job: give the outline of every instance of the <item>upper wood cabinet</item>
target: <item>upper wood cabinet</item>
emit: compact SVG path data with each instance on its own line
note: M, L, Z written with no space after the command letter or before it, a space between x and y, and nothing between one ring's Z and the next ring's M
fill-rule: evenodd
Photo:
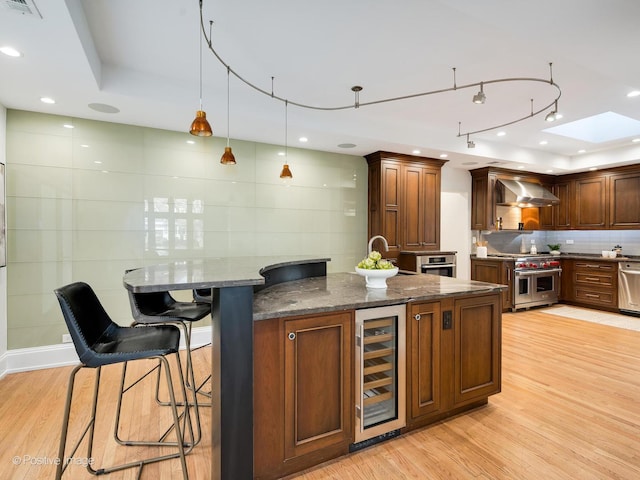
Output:
M578 173L553 177L501 169L493 169L485 168L472 171L472 193L471 230L492 230L496 222L495 186L496 180L502 177L509 178L519 177L527 180L536 179L559 198L560 202L557 206L523 209L522 217L526 229L560 230L567 229L636 229L640 227L640 164L598 171Z
M608 227L607 194L607 177L590 177L588 178L578 178L573 181L573 200L574 198L572 213L574 215L571 222L573 228L580 229L602 229Z
M636 228L640 227L640 171L626 173L614 174L609 177L609 227L615 229L621 229Z
M376 152L365 157L369 164L369 215L368 228L369 238L376 235L384 235L389 245L389 252L384 256L396 258L401 250L440 250L440 214L441 168L446 161L385 152ZM374 248L384 251L380 243L375 243Z

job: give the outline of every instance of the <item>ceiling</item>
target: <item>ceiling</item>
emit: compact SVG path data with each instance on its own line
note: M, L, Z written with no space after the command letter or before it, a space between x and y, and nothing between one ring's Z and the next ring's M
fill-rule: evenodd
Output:
M544 129L611 112L640 122L640 97L627 98L629 91L640 90L639 31L640 3L636 0L519 0L399 0L395 1L325 0L321 2L204 0L203 12L206 34L212 19L212 46L233 71L263 90L293 102L325 107L354 105L353 85L361 85L360 103L453 87L455 73L457 87L498 79L529 77L550 80L549 62L553 62L553 80L562 89L558 107L564 118L550 124L543 119L552 108L518 123L471 136L476 145L472 150L458 133L488 128L530 115L532 97L534 110L553 103L558 91L547 82L503 82L484 85L486 104L471 103L478 86L405 100L336 111L299 108L258 92L230 76L230 138L326 151L362 155L381 150L437 157L444 153L452 166L472 169L490 164L539 172L569 173L597 166L637 163L640 158L639 128L624 130L624 138L594 142L548 132ZM0 0L0 46L11 45L24 55L16 59L0 54L0 102L4 107L186 132L199 107L199 0ZM227 70L207 48L203 45L203 107L217 137L227 137ZM14 2L35 3L42 17L18 13ZM119 113L99 112L87 107L94 102L119 108ZM40 102L43 95L56 99L54 106ZM340 148L339 144L355 144L353 148ZM309 139L299 144L300 135Z

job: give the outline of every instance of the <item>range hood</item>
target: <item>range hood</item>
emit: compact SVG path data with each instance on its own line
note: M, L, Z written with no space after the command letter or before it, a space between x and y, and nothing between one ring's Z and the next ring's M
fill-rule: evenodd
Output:
M496 205L503 205L525 207L540 207L556 205L560 203L559 199L549 191L540 185L535 183L525 181L515 180L498 179L496 183Z

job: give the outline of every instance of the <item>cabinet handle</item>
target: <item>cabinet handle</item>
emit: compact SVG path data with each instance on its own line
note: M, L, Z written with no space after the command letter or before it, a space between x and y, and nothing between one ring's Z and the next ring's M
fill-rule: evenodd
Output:
M599 295L595 294L585 294L586 297L593 298L598 298L599 300Z
M599 281L599 279L594 277L586 277L585 280L590 281L600 282Z
M293 340L296 338L296 334L294 332L290 332L288 335L288 339L292 341Z
M421 317L421 315L420 314L416 314L415 316L414 314L414 317L416 321L420 321Z

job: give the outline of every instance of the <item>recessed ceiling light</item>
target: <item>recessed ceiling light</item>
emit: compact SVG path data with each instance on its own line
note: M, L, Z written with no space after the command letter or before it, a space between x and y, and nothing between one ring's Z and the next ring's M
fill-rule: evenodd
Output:
M352 148L356 147L356 145L352 143L344 143L336 145L340 148Z
M416 149L411 152L416 155L417 155L421 153L421 151Z
M94 163L97 164L102 164L102 161L98 160L95 160Z
M524 169L525 167L521 165L516 168L520 169Z
M113 106L105 104L99 103L91 103L87 105L89 106L88 107L95 111L97 111L103 113L119 113L120 111L119 109Z
M195 141L191 140L187 140L186 143L189 144L195 144Z
M447 158L448 156L449 155L445 153L441 153L443 154L440 154L440 158Z
M546 173L553 173L553 170L552 169L548 169L547 171L546 169Z
M2 46L4 47L0 47L0 52L8 56L13 57L19 57L23 55L18 51L12 47L8 46Z
M49 97L42 97L40 98L41 102L48 104L55 104L55 100Z
M276 155L281 156L285 156L285 152L281 151Z
M69 124L64 124L63 127L68 129L72 129L75 128L73 125Z
M541 145L547 145L548 143L548 141L544 140L543 140L538 143Z
M594 171L597 170L597 167L590 167L589 169L590 171Z
M640 91L636 90L632 91L627 94L627 97L631 98L635 97L640 96Z
M578 153L585 153L586 151L585 149L582 149L578 150Z
M308 138L306 137L300 137L299 140L300 142L304 143L308 142Z
M640 142L640 138L636 138L632 140L633 143L637 143Z
M507 135L506 134L506 132L502 131L499 132L498 131L496 135L500 137L503 136Z
M84 148L88 148L91 147L87 144L81 144L80 147Z

